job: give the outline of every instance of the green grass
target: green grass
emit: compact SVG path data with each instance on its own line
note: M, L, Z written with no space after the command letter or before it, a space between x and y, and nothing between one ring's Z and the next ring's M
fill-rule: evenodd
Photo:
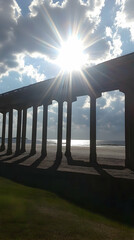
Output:
M16 240L35 240L41 239L50 240L90 240L88 239L95 240L109 239L120 240L130 240L134 239L134 230L129 227L106 218L98 214L95 214L83 209L76 206L60 198L54 194L44 190L36 189L24 186L3 178L0 178L0 239L3 240L11 239Z

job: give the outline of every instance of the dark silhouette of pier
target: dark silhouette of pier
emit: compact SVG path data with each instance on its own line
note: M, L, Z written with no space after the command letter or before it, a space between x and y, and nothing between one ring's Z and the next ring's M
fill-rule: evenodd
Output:
M79 72L72 73L71 80L69 74L66 74L61 77L48 80L5 93L0 95L0 111L3 115L1 151L0 156L0 175L21 183L34 187L38 187L52 191L77 203L85 207L89 207L89 203L101 211L104 206L108 209L115 209L129 218L132 224L134 205L134 196L133 192L134 184L134 112L134 83L133 79L134 73L134 53L128 55L105 62L87 69L83 70L84 80ZM118 90L124 93L125 97L125 164L121 166L119 165L111 165L99 162L96 152L96 99L101 97L102 92L112 91L113 90ZM90 96L90 151L89 158L86 162L81 159L73 159L71 152L71 130L72 102L77 101L77 97L85 95ZM58 102L57 146L55 155L47 157L47 127L48 107L54 99ZM26 140L27 110L31 107L33 108L32 131L32 139L30 152L26 153ZM38 152L36 144L38 107L43 105L42 134L41 152ZM63 108L63 102L67 102L67 117L65 153L63 155L62 142ZM17 132L15 149L13 149L12 137L13 131L13 110L16 109L18 114L17 123ZM6 118L7 113L9 114L8 129L8 142L6 148L5 140ZM38 166L44 162L44 168Z

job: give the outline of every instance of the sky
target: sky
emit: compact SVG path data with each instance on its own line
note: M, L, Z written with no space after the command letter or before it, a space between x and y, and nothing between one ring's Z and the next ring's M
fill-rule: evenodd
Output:
M97 64L129 53L134 52L134 0L128 0L52 0L0 0L0 89L0 93L2 93L38 82L55 77L58 75L61 68L57 60L63 45L70 37L74 36L81 41L84 47L83 52L86 57L85 66L90 67ZM101 98L97 98L97 139L110 140L120 140L124 139L124 94L118 91L103 93ZM73 103L72 122L72 139L89 139L89 131L90 99L87 95L78 99ZM57 103L55 102L49 107L48 122L48 138L56 138L57 116ZM42 108L38 108L38 131L37 138L41 138L42 122ZM28 109L27 137L31 138L32 109ZM66 123L66 103L64 104L63 127L63 136L65 139ZM17 112L14 110L14 123L13 128L15 137L16 131Z

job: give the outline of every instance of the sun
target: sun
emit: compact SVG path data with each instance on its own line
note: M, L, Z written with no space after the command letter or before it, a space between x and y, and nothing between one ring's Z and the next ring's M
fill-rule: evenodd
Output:
M71 36L67 41L62 43L60 50L59 48L59 53L58 57L56 61L59 66L60 66L61 70L69 72L75 71L79 71L86 63L88 58L87 54L84 53L84 47L81 40L76 37Z

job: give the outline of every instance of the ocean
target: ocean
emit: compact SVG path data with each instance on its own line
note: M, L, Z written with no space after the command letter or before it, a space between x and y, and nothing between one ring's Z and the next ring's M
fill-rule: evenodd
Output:
M97 140L96 142L97 146L125 146L125 141L121 140L112 141L108 140L107 141L105 140ZM71 146L87 147L89 147L90 143L90 140L71 140ZM57 140L55 139L48 139L48 145L55 145L57 144ZM66 140L62 140L62 145L65 146L66 144Z
M121 140L97 140L96 142L97 146L125 146L125 141ZM85 147L89 147L90 145L90 140L76 140L72 139L71 142L71 146ZM48 145L53 145L53 146L57 144L57 140L55 139L48 139L47 142ZM66 145L66 141L64 138L62 141L62 146L65 146ZM41 144L42 143L41 139L37 139L36 142L37 144ZM27 144L31 144L31 140L27 138L26 141ZM16 139L15 136L12 140L13 143L16 143ZM5 140L6 144L7 142L7 137ZM1 143L1 139L0 137L0 141Z

